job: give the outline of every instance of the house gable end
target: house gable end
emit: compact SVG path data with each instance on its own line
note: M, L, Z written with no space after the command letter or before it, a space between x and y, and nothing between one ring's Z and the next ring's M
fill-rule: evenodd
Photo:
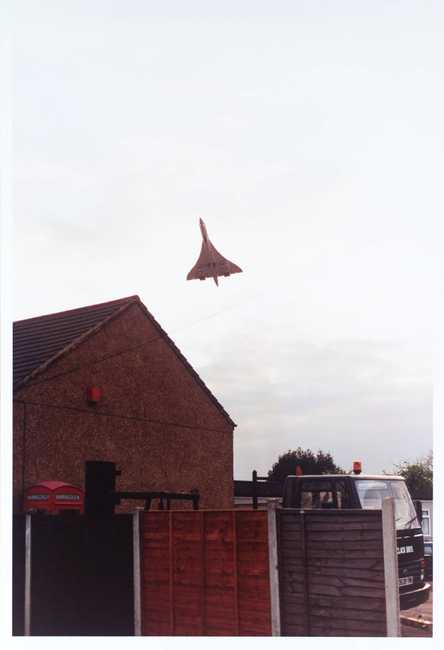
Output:
M236 425L220 403L183 354L164 330L148 310L143 303L139 302L137 304L145 315L158 331L164 340L173 351L179 360L201 388L206 395L222 414L224 416L231 426L235 427Z
M151 337L146 332L147 340L133 345L128 341L128 345L119 345L117 350L112 350L108 354L100 355L86 362L82 360L72 366L64 360L68 357L73 360L71 353L105 329L109 330L108 326L113 321L125 316L131 306L135 305L158 335L158 340L163 341L174 354L180 365L194 381L204 395L219 412L231 428L236 426L228 414L186 358L137 296L132 297L111 303L109 313L103 318L81 333L54 353L23 377L18 375L15 386L15 393L18 398L22 388L34 386L42 382L54 381L58 376L76 372L87 366L93 367L109 359L116 358L125 354L142 350L155 341L157 337ZM76 316L75 312L85 312L90 308L82 308L69 312L61 312L60 317L64 314ZM26 350L21 349L22 355L26 358ZM47 321L52 317L37 317ZM52 369L55 371L48 375L47 371ZM85 358L85 354L81 354L80 358ZM48 323L41 323L47 327ZM51 332L55 326L53 322ZM34 321L38 319L28 319Z

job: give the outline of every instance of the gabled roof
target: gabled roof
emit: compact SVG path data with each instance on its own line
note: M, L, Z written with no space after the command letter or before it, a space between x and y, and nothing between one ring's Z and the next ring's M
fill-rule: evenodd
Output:
M59 358L78 345L86 338L102 328L107 322L120 314L133 304L137 304L159 332L159 334L172 349L231 425L236 426L228 414L208 388L198 374L150 313L137 295L103 303L17 321L13 325L13 387L15 392Z
M113 301L17 321L13 325L13 385L15 390L23 385L28 379L30 375L42 370L52 361L59 356L85 335L94 331L116 313L139 297L132 295L131 297Z

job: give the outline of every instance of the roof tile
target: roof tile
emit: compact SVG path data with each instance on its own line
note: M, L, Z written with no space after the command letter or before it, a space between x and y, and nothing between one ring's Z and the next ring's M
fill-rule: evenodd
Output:
M29 375L89 331L101 323L126 304L139 300L138 295L99 304L17 321L13 325L13 382L14 390L21 386Z

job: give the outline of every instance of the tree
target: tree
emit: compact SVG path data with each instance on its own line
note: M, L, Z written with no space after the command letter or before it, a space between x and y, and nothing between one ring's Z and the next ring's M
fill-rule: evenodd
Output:
M413 499L433 499L433 455L431 450L428 455L418 460L414 463L408 463L407 461L395 466L395 473L405 478L407 486Z
M295 450L289 450L285 454L281 455L268 473L268 480L273 481L283 481L289 475L295 475L297 465L302 469L303 474L314 474L316 475L329 473L340 474L346 473L342 469L336 466L330 453L325 453L320 450L315 455L310 449L304 450L300 447Z

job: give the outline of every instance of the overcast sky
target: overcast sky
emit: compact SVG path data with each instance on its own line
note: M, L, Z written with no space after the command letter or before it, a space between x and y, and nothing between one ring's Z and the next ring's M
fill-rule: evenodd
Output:
M402 1L189 1L105 0L37 2L17 1L14 63L14 154L15 164L14 319L18 319L138 294L238 424L235 433L235 477L250 478L252 468L265 473L281 453L298 446L331 452L337 464L349 470L354 459L362 459L367 471L390 470L399 462L424 456L432 447L432 396L433 304L442 245L443 89L442 3ZM200 251L199 217L203 218L215 247L245 272L215 283L184 280Z

